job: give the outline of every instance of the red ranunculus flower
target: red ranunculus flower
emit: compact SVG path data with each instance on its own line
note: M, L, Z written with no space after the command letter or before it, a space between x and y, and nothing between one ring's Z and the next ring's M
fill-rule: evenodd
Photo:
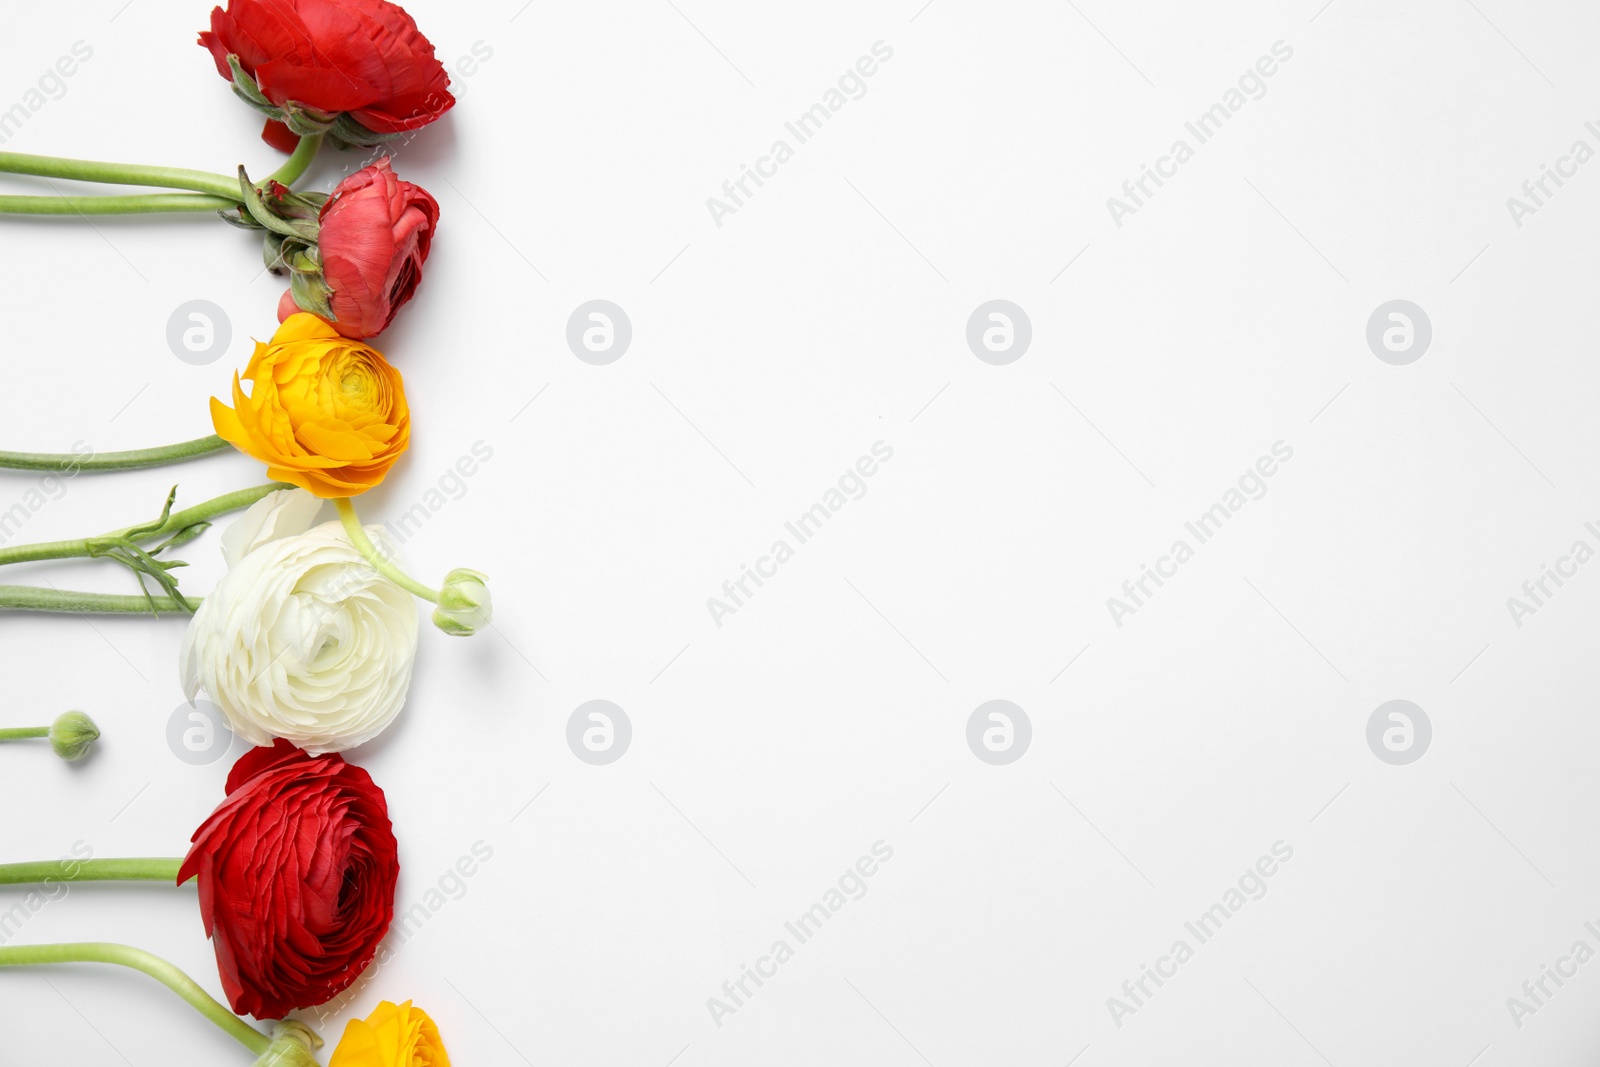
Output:
M226 779L227 798L199 828L177 876L180 883L197 876L204 926L214 945L224 990L232 1010L265 1019L280 1018L292 1010L323 1004L349 986L367 966L391 923L398 870L397 848L383 794L364 771L334 754L312 757L280 738L271 748L255 748L236 763Z
M201 33L198 42L210 51L220 74L251 104L300 135L328 130L347 143L371 145L389 136L415 130L437 119L454 104L447 72L435 57L432 45L402 8L385 0L229 0L226 8L213 9L210 29ZM267 141L282 144L281 130L269 123Z
M298 287L285 291L279 305L280 322L301 309L323 316L344 336L359 339L371 338L387 327L400 307L412 297L421 278L440 210L434 198L421 187L396 177L386 158L349 176L337 186L320 210L317 243L321 275L302 278Z

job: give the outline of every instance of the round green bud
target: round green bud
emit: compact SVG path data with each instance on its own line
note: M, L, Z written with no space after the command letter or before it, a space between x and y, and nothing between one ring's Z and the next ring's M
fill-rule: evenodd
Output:
M57 718L49 729L48 738L55 753L64 760L73 761L83 758L100 735L98 728L88 715L80 711L68 711Z
M459 568L447 574L433 617L434 624L446 633L455 636L470 636L489 623L492 617L492 599L487 583L487 576L474 570Z

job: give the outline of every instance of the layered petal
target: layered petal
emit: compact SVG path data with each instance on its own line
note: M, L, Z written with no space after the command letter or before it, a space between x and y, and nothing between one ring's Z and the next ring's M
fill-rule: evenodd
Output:
M373 348L340 335L333 326L312 314L289 315L269 343L258 343L245 372L234 377L231 406L213 398L211 408L215 432L240 450L266 464L271 478L301 487L322 499L355 496L380 483L409 445L410 421L401 375ZM247 380L252 386L248 394L242 384Z
M428 1015L409 1001L398 1005L384 1000L366 1019L349 1020L338 1045L329 1059L329 1067L449 1067L450 1061L436 1026Z
M349 749L377 735L399 715L409 690L418 638L418 613L414 597L371 568L336 521L265 541L238 559L192 617L180 649L179 671L185 693L191 701L203 690L217 706L234 732L256 746L285 738L313 755ZM396 548L380 526L367 531L381 550L393 556ZM273 519L303 508L293 501L282 506Z
M227 797L196 831L178 875L179 883L196 878L205 931L213 942L224 991L233 1010L261 1018L280 1018L290 1011L322 1004L348 987L368 965L391 922L399 864L384 794L364 771L335 755L313 756L280 739L271 749L256 749L240 759L227 777Z
M248 98L274 120L313 114L329 122L342 113L359 125L353 132L358 143L370 143L359 135L362 130L372 134L370 144L386 136L421 128L444 114L456 102L449 90L449 78L431 43L402 8L385 0L231 0L212 12L209 29L200 34L199 43L209 51L220 75L232 82L231 58L254 84Z

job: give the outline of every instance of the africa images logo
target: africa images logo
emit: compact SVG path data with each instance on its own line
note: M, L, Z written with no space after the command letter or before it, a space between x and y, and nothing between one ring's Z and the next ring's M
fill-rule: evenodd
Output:
M736 614L768 580L777 577L780 567L795 556L797 548L804 545L817 535L832 518L850 502L862 499L868 493L868 482L894 455L894 448L881 439L871 445L870 455L862 455L840 475L835 486L826 489L819 500L790 521L783 523L787 537L780 537L771 544L767 553L757 557L754 566L742 563L740 576L723 582L721 598L714 595L707 598L706 604L711 621L717 629L722 628L726 617Z
M1250 502L1262 499L1268 492L1268 480L1295 455L1293 447L1281 439L1271 445L1270 455L1262 455L1238 477L1236 485L1225 490L1218 502L1212 504L1193 520L1184 523L1184 530L1195 540L1193 545L1184 537L1176 538L1166 554L1157 557L1153 568L1148 564L1141 564L1141 573L1135 578L1124 580L1121 596L1107 597L1106 606L1116 629L1122 629L1126 617L1137 614L1166 582L1178 575L1180 567L1195 557L1197 548L1204 545L1219 533L1227 522Z
M818 934L826 923L853 901L859 901L868 894L869 882L894 855L894 848L881 838L870 846L870 853L859 856L818 899L794 919L782 924L786 935L776 938L766 953L756 958L754 966L741 963L738 977L724 981L719 996L709 996L705 1002L713 1024L719 1030L770 980L778 976L780 966L794 958L797 948L805 944Z
M1267 80L1279 72L1280 64L1289 62L1295 51L1282 39L1271 45L1270 55L1263 55L1237 79L1236 86L1229 87L1219 100L1183 126L1193 143L1182 137L1176 139L1167 153L1157 158L1154 165L1141 164L1141 174L1124 182L1121 191L1125 199L1116 196L1108 197L1106 203L1111 220L1118 229L1122 228L1126 217L1137 213L1168 180L1177 177L1180 167L1194 158L1198 146L1203 145L1220 133L1226 123L1250 101L1262 99L1268 92Z
M1168 981L1177 977L1182 966L1194 958L1197 948L1211 941L1233 917L1242 911L1249 902L1263 899L1269 891L1268 880L1295 856L1293 846L1281 839L1271 844L1270 855L1263 854L1224 891L1220 898L1195 919L1184 923L1184 928L1189 937L1178 937L1170 946L1168 952L1156 958L1153 966L1141 963L1139 976L1124 981L1119 995L1107 997L1106 1006L1116 1028L1121 1030L1127 1017L1137 1014Z
M719 230L724 224L724 217L735 214L768 180L777 176L779 167L795 157L797 147L805 144L818 134L835 114L839 113L849 101L862 99L868 92L867 79L873 77L894 55L894 48L881 39L872 44L869 55L862 55L838 77L835 87L828 87L819 102L812 105L793 120L784 123L784 129L795 144L782 137L774 140L767 153L757 158L753 167L743 163L738 177L723 181L722 197L707 197L706 205L712 221Z

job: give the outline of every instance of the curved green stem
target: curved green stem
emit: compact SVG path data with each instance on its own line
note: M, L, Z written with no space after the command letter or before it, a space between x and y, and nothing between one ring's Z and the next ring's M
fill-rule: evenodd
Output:
M68 859L0 864L0 885L40 883L48 881L160 881L176 885L182 858L108 858Z
M0 729L0 741L46 737L50 734L50 727L20 727Z
M294 151L289 157L267 180L276 181L287 186L292 186L306 171L315 157L323 142L324 135L320 133L301 137Z
M237 180L214 173L196 170L75 159L60 157L0 152L0 172L5 172L109 184L147 186L187 190L224 197L234 204L242 202Z
M227 450L232 446L218 435L210 436L167 446L139 450L87 455L0 451L0 468L22 470L37 470L59 472L91 472L140 469L177 463Z
M202 602L201 598L192 598L183 603L171 596L152 596L91 593L0 584L0 610L30 611L81 614L192 614Z
M340 498L334 500L343 528L353 544L366 560L383 576L414 595L433 603L438 603L441 593L413 579L384 557L368 537L349 498Z
M42 945L0 947L0 966L14 966L87 962L110 964L137 970L155 979L176 993L202 1015L239 1042L254 1055L260 1056L268 1049L271 1039L231 1012L176 966L147 952L129 946L102 942L85 942Z
M74 558L91 558L93 554L91 542L121 539L136 534L139 542L162 540L186 529L225 514L246 508L272 493L293 487L284 483L267 484L229 493L169 515L160 525L131 526L94 538L84 538L29 544L0 548L0 565L47 560Z
M189 193L78 197L50 196L0 195L0 214L75 217L86 216L194 212L208 212L239 207L238 202L217 196Z

